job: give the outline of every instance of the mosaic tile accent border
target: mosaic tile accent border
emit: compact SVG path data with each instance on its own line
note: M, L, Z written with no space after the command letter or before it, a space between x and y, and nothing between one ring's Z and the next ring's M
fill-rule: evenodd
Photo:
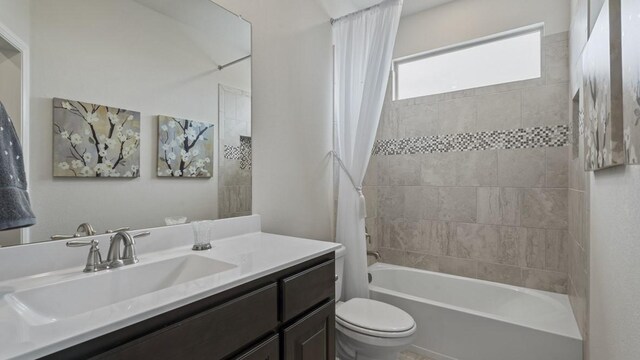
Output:
M507 149L518 149L548 147L561 147L569 145L569 125L558 125L556 126L515 129L472 133L466 133L409 138L377 140L374 146L373 155L396 155L473 151Z
M236 146L224 145L224 158L228 160L240 160L240 168L243 170L252 168L252 142L251 137L245 136L240 136L240 146Z

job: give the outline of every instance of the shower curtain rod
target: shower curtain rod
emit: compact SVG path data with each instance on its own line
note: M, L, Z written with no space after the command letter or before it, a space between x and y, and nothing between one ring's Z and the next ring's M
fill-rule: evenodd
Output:
M332 25L337 21L346 17L363 12L367 11L380 6L384 1L383 1L379 3L360 10L344 15L337 18L331 18L330 20L330 24Z
M251 57L252 56L251 54L241 58L228 63L223 65L219 65L218 68L218 70L222 70L225 68L240 62L245 60Z

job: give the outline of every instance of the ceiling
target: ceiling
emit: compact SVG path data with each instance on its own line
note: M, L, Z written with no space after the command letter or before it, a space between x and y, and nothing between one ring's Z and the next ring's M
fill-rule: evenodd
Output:
M165 16L178 23L184 36L202 49L216 65L222 65L251 54L251 25L246 21L209 0L133 0L149 9ZM216 36L216 34L224 34L224 36Z
M330 17L335 19L353 12L358 11L377 4L381 2L381 0L317 0L323 7ZM452 1L454 0L404 0L402 16L406 16L438 6Z

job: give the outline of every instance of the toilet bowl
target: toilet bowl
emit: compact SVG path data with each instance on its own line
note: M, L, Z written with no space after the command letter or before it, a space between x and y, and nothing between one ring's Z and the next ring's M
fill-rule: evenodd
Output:
M358 298L351 299L345 302L340 301L342 293L342 280L344 269L344 256L347 248L341 247L336 253L336 297L337 301L336 308L336 343L337 355L340 360L396 360L400 352L404 350L413 342L417 328L414 319L404 311L394 306L374 300Z

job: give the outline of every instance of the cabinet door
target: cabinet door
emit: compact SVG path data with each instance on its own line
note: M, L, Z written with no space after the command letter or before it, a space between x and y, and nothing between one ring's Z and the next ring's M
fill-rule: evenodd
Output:
M235 360L279 360L279 337L280 336L276 335L249 350L234 359Z
M283 360L335 360L335 305L334 301L330 301L292 325L286 328L283 332L284 351Z

